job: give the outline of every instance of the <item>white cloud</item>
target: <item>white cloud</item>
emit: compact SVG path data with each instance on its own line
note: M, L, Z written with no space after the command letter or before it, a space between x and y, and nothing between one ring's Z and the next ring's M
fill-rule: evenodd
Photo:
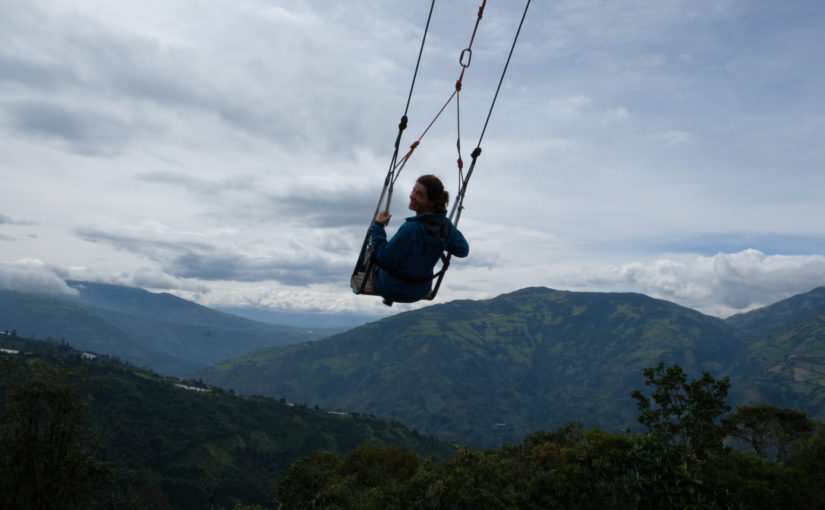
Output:
M65 0L0 1L0 241L5 259L38 259L56 274L174 290L205 300L249 292L250 302L357 309L375 304L350 294L346 281L380 190L413 70L427 7L399 0L313 3ZM822 116L825 75L816 52L825 26L818 1L804 0L788 6L728 0L700 10L689 0L668 2L563 0L533 3L488 128L460 225L471 243L471 258L454 265L442 291L443 299L486 297L521 286L546 284L564 271L567 284L597 291L629 287L707 310L728 310L773 301L804 288L817 263L794 258L780 271L778 258L743 256L747 247L767 253L821 255L825 224L811 219L825 217L825 142ZM433 21L410 110L410 125L401 144L404 151L454 88L460 50L466 45L479 3L473 0L443 2ZM462 148L473 149L522 9L510 2L491 2L486 9L462 91ZM452 104L424 141L397 185L393 228L405 214L403 199L415 174L437 173L455 190L456 119ZM717 258L676 254L730 252ZM684 239L707 241L699 249Z
M69 287L57 273L55 269L50 267L41 260L33 259L22 259L14 261L0 261L0 289L13 291L52 294L77 294L76 290Z
M16 219L6 215L0 214L0 225L34 225L35 223L31 221L23 220Z
M619 290L633 290L676 302L715 315L723 315L767 305L792 295L808 291L815 287L825 284L825 255L790 256L784 255L767 255L757 250L750 249L735 253L719 253L711 257L697 256L693 258L684 255L678 259L664 258L647 263L637 262L605 267L584 278L591 285Z
M393 311L380 304L380 299L367 296L358 297L351 293L342 293L338 291L319 288L291 289L287 288L279 288L275 285L263 285L257 284L231 290L223 290L219 288L202 297L202 301L216 307L250 307L280 310L314 311L337 312L363 312L379 314L386 314Z
M156 6L158 10L110 5L106 3L46 5L35 1L4 8L7 32L15 36L0 54L0 69L5 64L11 84L5 107L6 122L18 135L56 141L79 153L111 155L125 149L131 140L158 139L185 144L194 121L199 132L213 123L230 136L261 137L291 150L300 147L346 155L354 137L365 141L373 128L366 120L381 109L384 94L369 94L369 89L379 90L401 68L381 53L402 41L403 33L382 33L382 45L371 45L369 40L355 35L363 28L338 21L339 9L314 11L300 6L267 8L243 1L226 4L176 2ZM137 23L125 23L127 16L135 16ZM355 64L362 72L350 72Z

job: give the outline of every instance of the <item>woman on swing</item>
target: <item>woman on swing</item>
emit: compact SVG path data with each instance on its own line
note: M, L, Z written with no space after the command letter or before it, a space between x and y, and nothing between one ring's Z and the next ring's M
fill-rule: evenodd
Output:
M370 228L370 243L376 268L367 284L367 291L384 297L385 305L394 302L415 302L425 297L432 288L433 269L445 251L459 257L466 257L469 252L469 246L463 235L445 214L449 196L438 176L424 175L418 178L409 197L409 209L415 212L416 216L408 217L391 239L387 241L385 226L389 223L391 216L387 211L380 211Z

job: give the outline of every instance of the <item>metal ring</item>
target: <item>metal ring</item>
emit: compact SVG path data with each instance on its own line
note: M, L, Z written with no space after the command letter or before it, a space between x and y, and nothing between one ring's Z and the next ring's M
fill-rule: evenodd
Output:
M472 52L471 48L465 48L461 53L459 61L461 66L464 68L468 68L470 65L472 56ZM467 62L465 65L464 61L464 58L465 54L468 54Z

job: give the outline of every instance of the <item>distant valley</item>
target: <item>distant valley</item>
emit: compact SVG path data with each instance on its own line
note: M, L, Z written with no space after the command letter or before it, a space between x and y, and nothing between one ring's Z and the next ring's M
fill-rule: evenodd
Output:
M234 315L261 322L310 329L322 328L328 330L331 334L360 326L368 322L378 320L382 317L352 312L321 312L307 311L303 312L299 311L271 310L251 307L218 307L217 310Z
M149 368L161 374L188 377L214 363L262 348L303 342L327 336L343 328L303 328L260 322L217 311L165 293L152 293L138 288L78 281L67 281L68 285L77 291L76 295L45 295L0 290L0 329L15 329L20 335L64 341L79 349L117 356L137 366Z

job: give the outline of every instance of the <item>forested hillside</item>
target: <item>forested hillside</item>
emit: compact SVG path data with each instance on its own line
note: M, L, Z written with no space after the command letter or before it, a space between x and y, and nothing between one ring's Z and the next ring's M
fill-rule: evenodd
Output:
M825 313L825 287L817 287L810 291L787 298L771 305L744 313L734 315L726 319L727 323L743 331L756 338L767 338L811 317Z
M764 308L729 318L727 322L741 328L754 337L747 356L736 365L731 373L736 380L741 381L741 388L733 394L737 400L752 402L768 402L778 405L800 409L821 420L825 420L825 287L819 287L807 293L797 295Z
M820 508L825 502L825 438L821 422L825 398L825 307L819 289L726 321L638 294L574 293L534 287L485 301L458 301L405 313L322 340L262 350L221 364L208 371L208 381L237 387L243 395L196 381L168 378L107 356L85 355L66 344L21 339L14 330L0 335L0 499L14 508L33 508L53 500L66 509L69 496L106 508L171 510L209 507L243 510L310 507L369 508L635 508ZM104 341L120 333L85 304L25 301L34 315L44 305L48 317L69 317L70 333ZM151 306L143 311L104 311L152 322ZM464 445L455 457L455 447L434 439L431 434ZM44 490L43 482L70 489L65 494ZM68 448L55 448L55 437Z
M452 456L453 447L414 432L401 425L362 414L333 413L303 405L259 397L242 397L228 391L208 387L199 382L164 377L103 356L94 357L60 344L22 339L13 334L1 334L0 343L0 489L18 494L24 486L37 493L36 484L48 480L65 485L93 484L95 500L112 504L105 508L207 509L210 496L217 507L233 507L235 502L262 504L269 500L272 483L297 458L319 449L343 453L365 444L400 446L426 456ZM42 472L42 466L59 460L54 454L67 445L51 444L63 437L74 437L87 426L90 434L81 436L83 445L74 445L71 471L50 470L48 475L34 475L28 468ZM30 462L18 465L12 459L27 458ZM129 507L126 502L134 500L142 502ZM11 493L0 491L6 499Z
M443 439L479 445L495 445L516 440L537 429L551 430L571 421L618 430L635 424L630 392L642 384L641 370L660 361L679 364L692 374L708 371L722 375L747 353L750 338L722 321L674 304L637 294L579 293L531 287L486 301L456 301L402 314L316 342L264 350L213 366L201 376L210 383L245 393L284 397L328 408L367 412L397 420Z

